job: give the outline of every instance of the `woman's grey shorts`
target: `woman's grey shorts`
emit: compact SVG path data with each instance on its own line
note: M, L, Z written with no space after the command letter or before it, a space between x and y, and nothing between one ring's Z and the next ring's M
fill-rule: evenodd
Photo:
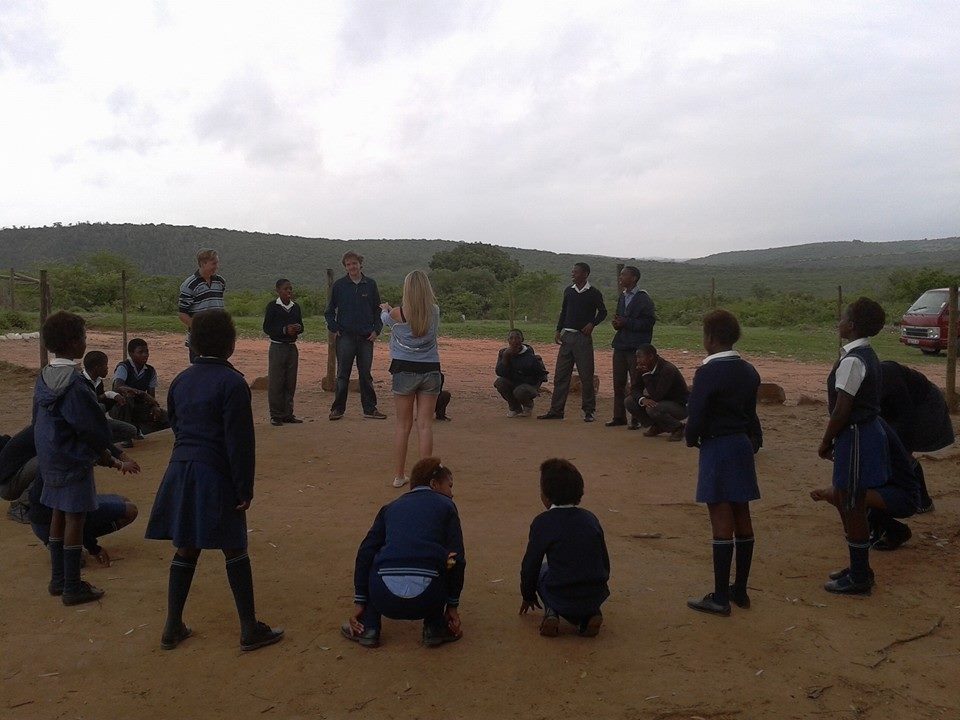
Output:
M439 395L441 388L441 374L438 370L424 373L406 372L393 373L392 379L392 390L395 395L410 395L419 393L430 395Z

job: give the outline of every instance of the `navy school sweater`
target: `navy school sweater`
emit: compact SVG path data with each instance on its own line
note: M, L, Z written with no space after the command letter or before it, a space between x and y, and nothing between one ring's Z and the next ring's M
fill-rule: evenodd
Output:
M374 570L381 574L421 575L435 578L444 576L447 589L447 605L453 607L458 605L464 582L465 559L462 533L458 511L452 499L425 486L420 486L406 493L380 509L372 526L357 550L354 579L356 603L365 604L370 596L368 592L370 573ZM452 570L445 569L449 552L457 552Z
M580 330L588 324L598 325L607 317L607 312L601 292L593 286L579 293L573 286L568 286L564 292L561 310L556 329L559 332L565 328Z
M749 435L756 451L762 444L762 429L756 412L757 392L760 382L760 376L752 365L738 356L727 356L712 359L696 371L688 402L688 417L685 432L687 446L698 446L703 440L735 434Z
M268 335L271 341L290 344L295 343L304 328L301 307L296 303L288 310L274 301L266 306L262 328L264 333ZM301 328L300 334L290 335L284 332L286 326L291 324L299 324Z
M525 351L520 354L511 356L505 359L505 353L509 348L504 348L499 351L495 372L498 377L502 377L515 384L526 384L538 386L547 380L548 374L541 357L537 355L530 345L524 344Z

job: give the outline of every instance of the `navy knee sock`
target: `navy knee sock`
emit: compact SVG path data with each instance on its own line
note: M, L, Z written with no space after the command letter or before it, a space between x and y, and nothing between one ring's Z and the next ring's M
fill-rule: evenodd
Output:
M738 592L746 592L752 561L755 540L753 536L748 537L737 537L735 541L735 551L736 561L734 586Z
M189 559L178 554L175 554L170 566L168 585L168 610L166 624L164 630L164 635L172 635L178 631L182 624L182 614L196 569L197 559Z
M724 605L729 603L729 587L730 571L734 553L734 539L718 539L714 538L712 547L715 582L714 599L717 603Z
M64 595L79 593L81 587L81 561L82 545L70 546L63 545L63 559Z
M848 540L848 546L850 561L850 573L853 580L860 583L868 582L870 569L869 562L869 556L870 542L859 543Z
M51 560L51 586L62 587L64 583L64 542L63 538L49 538L48 544Z
M226 570L230 586L233 593L240 621L242 637L249 637L254 633L256 626L252 571L248 554L245 551L242 555L226 560Z

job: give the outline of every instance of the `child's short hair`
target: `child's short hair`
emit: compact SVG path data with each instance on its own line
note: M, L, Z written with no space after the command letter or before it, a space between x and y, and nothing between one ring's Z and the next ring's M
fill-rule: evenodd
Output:
M878 334L884 327L886 318L884 310L880 304L869 298L861 296L847 307L848 317L858 332L862 337L872 337Z
M127 347L127 352L132 355L132 353L140 347L147 348L148 346L147 342L141 338L133 338L128 342Z
M349 250L343 254L341 262L345 267L347 261L351 259L355 260L362 266L364 259L362 255L352 250Z
M540 486L542 494L554 505L578 505L584 493L584 483L582 475L574 465L566 459L554 458L543 462L540 467Z
M575 262L574 267L580 268L585 274L589 275L591 271L589 264L585 262Z
M62 356L85 335L85 321L81 316L64 311L59 311L48 317L42 326L41 333L45 347L58 356Z
M284 285L290 283L290 280L286 278L281 278L276 281L275 285L275 289L278 290Z
M734 345L741 337L740 325L735 315L726 310L718 309L708 312L703 319L703 334L724 345Z
M414 465L411 471L410 482L410 487L429 486L430 482L452 476L451 470L443 465L438 457L428 457L422 459Z
M635 277L638 282L641 275L639 268L635 266L623 266L623 270L630 272Z
M201 266L208 261L215 258L219 259L218 251L211 249L201 249L196 256L198 267Z
M95 368L101 364L107 362L107 355L101 351L90 351L83 357L83 365L88 374Z
M194 315L191 326L190 337L191 346L197 355L216 357L224 360L230 357L234 348L236 337L236 330L231 316L227 311L219 309L212 309Z
M636 353L638 355L650 355L654 356L658 355L657 349L653 344L645 343L647 344L642 344L637 348Z
M507 336L508 340L512 335L518 335L521 341L521 342L525 340L524 335L520 329L515 328L509 331Z

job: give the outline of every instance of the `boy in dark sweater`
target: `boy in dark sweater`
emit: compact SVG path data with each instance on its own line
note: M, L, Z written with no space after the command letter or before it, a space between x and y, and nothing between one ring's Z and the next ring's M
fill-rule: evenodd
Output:
M293 299L293 285L288 279L282 278L276 281L277 299L267 305L263 323L263 331L270 337L270 344L268 362L268 400L272 426L279 426L285 423L302 423L294 414L294 395L296 390L299 354L296 344L297 339L304 329L301 308Z
M600 607L609 596L608 582L610 565L603 532L598 520L592 513L578 506L583 494L584 484L582 475L573 464L566 460L556 458L542 462L540 479L541 501L547 510L536 517L531 525L528 546L521 565L521 616L533 608L541 608L536 596L542 600L544 613L540 628L541 636L553 637L558 634L560 616L577 627L579 635L595 637L603 621Z
M670 441L680 441L684 439L684 420L687 416L687 402L690 393L683 375L674 364L660 357L654 345L640 345L636 355L637 371L639 375L639 381L624 405L631 415L630 429L636 429L638 424L647 428L644 435L652 437L670 431Z
M495 371L497 377L494 386L509 406L508 417L529 416L532 412L534 400L538 397L541 384L546 381L548 375L542 359L536 354L531 345L525 344L523 333L516 328L507 335L508 347L499 350Z
M128 357L116 366L114 373L113 390L121 394L126 402L115 404L110 411L111 417L134 425L141 435L169 428L168 415L156 399L156 390L158 383L158 376L154 367L148 364L149 356L149 348L147 342L140 338L133 338L127 345Z
M576 366L582 388L582 407L585 422L593 422L595 418L596 402L594 386L594 363L592 333L594 328L606 318L607 313L602 294L588 282L590 267L587 263L579 262L574 265L571 274L573 284L565 290L561 310L556 329L555 342L560 345L554 376L554 393L549 411L537 418L543 420L563 418L573 368Z

